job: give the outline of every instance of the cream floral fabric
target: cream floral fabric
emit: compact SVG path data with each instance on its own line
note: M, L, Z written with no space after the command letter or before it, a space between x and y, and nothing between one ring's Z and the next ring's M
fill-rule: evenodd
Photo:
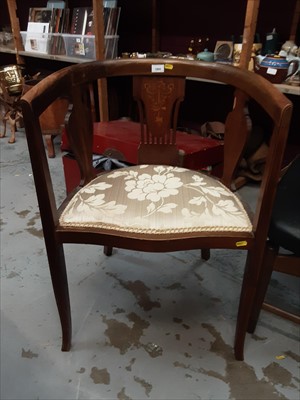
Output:
M120 169L100 175L77 193L62 214L60 220L61 226L83 226L132 232L160 234L199 231L251 231L252 227L249 218L238 197L214 179L204 174L183 168L167 166L141 165Z

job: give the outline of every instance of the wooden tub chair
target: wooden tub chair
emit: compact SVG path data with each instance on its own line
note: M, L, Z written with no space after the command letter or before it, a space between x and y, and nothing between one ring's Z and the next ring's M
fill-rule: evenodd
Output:
M149 252L166 252L195 249L212 249L217 248L242 249L248 252L245 273L246 278L241 297L237 319L234 349L236 359L242 360L245 336L263 256L268 227L292 112L292 103L270 83L256 74L231 66L213 63L173 59L129 59L84 63L65 68L46 78L25 94L21 101L27 137L52 281L62 327L62 351L68 351L71 346L71 315L63 243L86 243L104 246L106 254L110 255L113 247ZM233 88L230 99L232 106L225 122L225 132L223 172L220 179L200 172L180 167L178 151L176 144L176 129L179 107L185 92L186 77L200 80L220 82ZM93 126L88 92L89 84L101 78L110 79L117 76L126 76L132 79L133 96L138 103L141 125L141 142L139 148L138 165L96 175L92 165ZM68 138L81 172L81 184L57 209L38 116L57 98L67 96L72 106L67 125ZM273 124L266 163L257 205L253 217L232 189L235 173L251 130L247 107L249 101L255 101L264 111ZM216 99L213 106L217 109L223 106L223 100Z

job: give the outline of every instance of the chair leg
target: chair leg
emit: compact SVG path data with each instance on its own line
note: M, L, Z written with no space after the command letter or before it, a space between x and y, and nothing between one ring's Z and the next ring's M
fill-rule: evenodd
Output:
M112 254L113 247L111 246L104 246L104 254L107 256L111 256Z
M57 305L61 323L62 331L62 351L69 351L71 346L72 327L71 320L71 315L69 294L67 277L64 253L63 246L62 244L51 244L47 248L48 259L52 282L55 297Z
M7 112L0 120L2 119L3 127L3 131L4 132L0 133L0 138L4 138L6 136L6 132L7 124L8 117Z
M243 281L240 298L239 307L236 325L235 339L234 348L235 357L237 360L244 361L244 344L246 336L248 324L249 319L252 308L252 306L256 291L256 286L258 275L259 269L260 271L259 264L258 249L254 247L251 251L249 250L247 258L246 263Z
M206 261L210 259L210 249L201 249L201 258Z
M8 141L8 143L12 144L15 143L15 139L16 125L16 116L15 114L11 114L10 116L9 114L9 119L11 133L10 137Z
M45 135L45 141L47 149L49 159L50 158L54 158L55 156L54 139L56 135L54 135L48 134L50 135Z
M276 256L278 252L278 248L273 248L269 246L271 245L266 244L263 262L262 264L261 273L259 278L255 296L253 303L248 325L247 331L252 334L255 330L260 313L262 306L268 287L271 277Z

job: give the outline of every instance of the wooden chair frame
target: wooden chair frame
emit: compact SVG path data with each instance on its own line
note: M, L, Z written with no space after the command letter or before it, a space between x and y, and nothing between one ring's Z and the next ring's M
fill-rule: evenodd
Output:
M245 337L252 303L263 257L271 210L288 133L292 110L292 103L270 83L263 78L250 72L229 65L172 59L130 59L85 63L72 66L56 72L39 83L23 96L21 102L29 149L39 205L52 281L63 332L62 350L67 351L71 348L71 317L66 268L63 247L63 243L86 243L102 245L108 250L113 247L152 252L164 252L194 249L210 249L217 248L240 249L248 251L245 273L248 284L243 286L237 319L235 343L234 348L236 359L242 360ZM227 118L225 125L224 162L223 174L221 180L224 185L230 188L246 142L250 132L245 106L250 98L259 104L270 117L274 125L259 196L253 219L253 232L209 232L160 235L142 235L91 228L79 228L73 229L60 226L59 218L66 205L74 193L70 194L61 206L57 208L49 169L43 143L39 117L44 110L58 97L67 96L73 105L73 112L69 120L68 131L69 140L81 171L81 187L90 182L95 176L91 161L92 155L93 126L88 100L88 85L94 81L116 76L150 77L156 81L175 82L182 81L187 77L220 82L232 86L236 89L233 107ZM173 102L173 115L165 125L164 132L168 135L170 130L175 125L178 111L178 99L182 98L181 91ZM169 149L167 163L174 161L174 141L166 143L157 138L150 143L157 143ZM159 164L164 160L160 155L157 161L152 150L153 162ZM143 150L139 160L143 162ZM142 123L148 125L147 117ZM147 102L142 102L147 110ZM135 95L140 97L136 88Z

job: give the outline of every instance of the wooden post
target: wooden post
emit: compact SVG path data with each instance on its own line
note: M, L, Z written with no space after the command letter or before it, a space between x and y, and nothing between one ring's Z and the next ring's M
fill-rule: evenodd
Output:
M243 40L242 49L238 68L248 69L249 64L251 57L252 49L257 22L257 18L258 14L260 0L248 0L247 5L245 19L243 35ZM238 189L242 186L247 182L247 178L239 176L234 181L235 188ZM244 96L240 96L234 99L238 101L246 107L246 100Z
M93 12L95 35L95 41L96 59L101 61L105 59L105 45L104 30L103 7L103 1L93 0ZM108 106L107 79L98 79L98 93L99 105L100 121L108 121L109 117Z
M291 29L290 33L289 40L294 41L296 40L296 34L298 26L300 19L300 0L297 0L293 17Z
M251 53L256 29L258 12L259 8L260 0L247 0L247 6L244 26L243 37L243 42L240 60L239 67L247 69L251 58Z
M159 17L158 4L158 0L152 0L152 32L151 49L152 53L155 53L159 51L159 23L158 21Z
M11 27L13 36L14 43L16 51L16 60L18 64L24 64L24 60L23 59L19 54L19 50L24 50L21 36L20 31L19 18L18 20L17 13L16 14L17 9L16 0L7 0L7 5L9 13L11 23Z

